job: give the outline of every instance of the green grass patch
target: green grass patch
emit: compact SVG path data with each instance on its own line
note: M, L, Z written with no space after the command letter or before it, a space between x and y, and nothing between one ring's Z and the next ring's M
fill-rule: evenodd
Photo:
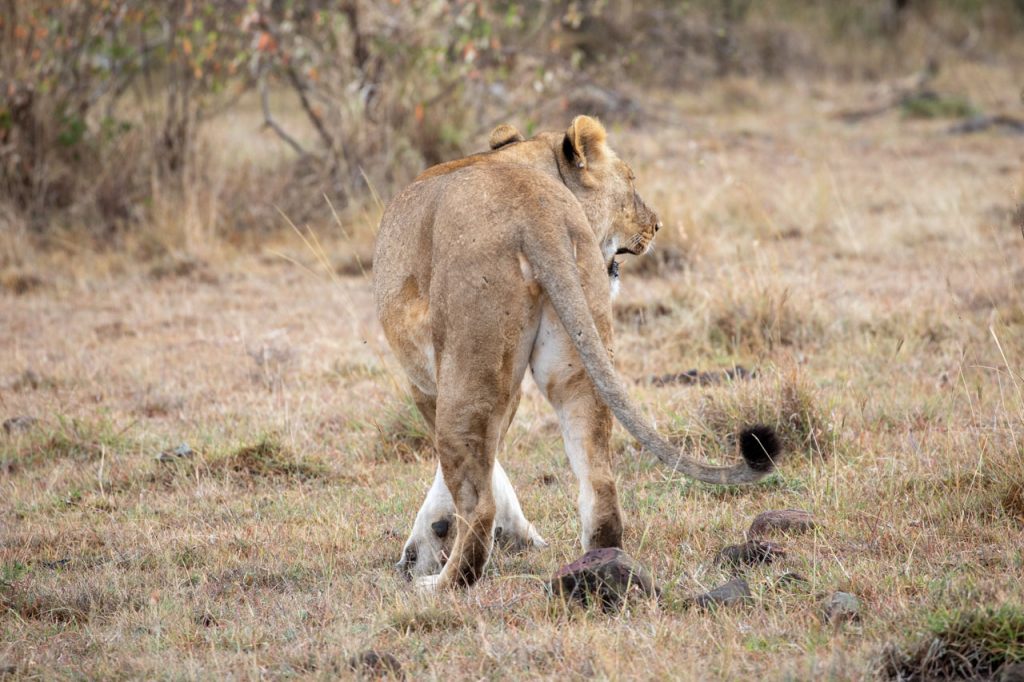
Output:
M736 382L706 389L694 414L683 415L680 423L685 425L685 431L673 440L692 452L704 452L713 457L738 454L737 436L742 429L757 424L767 425L777 433L782 449L782 457L801 455L828 458L843 448L830 401L823 399L818 389L796 371L769 370L769 375L750 382Z
M924 92L907 98L902 102L901 107L904 116L908 118L921 119L936 119L963 118L977 115L981 112L966 99L958 96L945 96L932 92Z
M389 625L400 633L407 634L414 632L450 631L463 626L464 622L460 615L452 611L442 609L438 607L431 606L424 608L401 608L392 613L389 618Z
M1024 609L1016 605L1005 605L980 611L938 610L927 617L926 636L906 647L891 646L883 654L880 668L884 678L903 680L970 679L997 679L1000 669L1006 664L1024 661Z
M29 572L29 567L18 561L8 563L4 563L0 569L0 583L9 584L20 578Z
M411 462L433 457L432 444L429 427L411 398L407 397L387 408L385 413L379 422L375 422L374 426L380 434L374 446L374 455L378 460Z
M106 455L138 451L138 444L126 437L127 428L118 429L112 422L106 419L91 421L58 417L57 425L51 429L37 428L19 439L0 439L0 470L15 474L21 467L34 467L60 460L68 460L80 463L97 461Z
M210 467L212 471L232 474L251 479L286 478L309 480L329 478L331 473L323 462L311 458L299 456L280 442L275 436L267 435L253 444L243 446L224 456L211 460Z

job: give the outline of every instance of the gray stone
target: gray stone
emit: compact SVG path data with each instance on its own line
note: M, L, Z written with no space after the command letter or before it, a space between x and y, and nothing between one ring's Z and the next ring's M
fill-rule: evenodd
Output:
M803 533L817 527L813 517L809 512L803 510L788 509L784 510L774 510L762 512L753 521L747 533L748 538L753 539L776 532L791 534Z
M619 548L603 548L588 551L579 559L560 568L547 584L548 594L568 600L575 600L587 605L598 603L606 610L616 609L631 591L635 590L649 597L657 597L660 593L649 573L626 553Z
M160 452L155 459L159 462L166 463L189 459L193 458L195 454L191 447L187 444L183 443L177 447Z
M848 622L856 622L861 619L861 602L855 595L845 592L837 591L830 595L823 601L821 613L822 619L827 623L838 624Z
M750 602L753 597L747 582L741 578L734 579L706 593L699 595L691 600L692 605L700 609L709 609L718 606L726 606Z

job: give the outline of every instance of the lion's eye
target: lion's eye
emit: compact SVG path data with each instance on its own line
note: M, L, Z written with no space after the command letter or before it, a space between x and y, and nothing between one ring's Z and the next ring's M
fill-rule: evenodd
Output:
M445 519L442 519L431 524L431 528L437 537L441 538L445 538L449 532L450 524L449 520Z

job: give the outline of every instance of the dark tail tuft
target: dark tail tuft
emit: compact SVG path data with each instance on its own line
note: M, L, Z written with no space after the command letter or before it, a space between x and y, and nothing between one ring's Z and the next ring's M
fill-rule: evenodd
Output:
M774 430L766 425L756 425L742 431L739 438L741 454L749 467L755 471L767 472L772 470L781 448L778 438Z

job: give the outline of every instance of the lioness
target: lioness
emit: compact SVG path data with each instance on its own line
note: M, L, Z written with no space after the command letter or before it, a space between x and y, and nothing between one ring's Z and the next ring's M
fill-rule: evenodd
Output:
M497 449L519 404L521 382L528 365L539 388L558 414L567 455L578 480L583 549L621 546L622 516L608 452L613 414L641 444L676 471L706 482L736 484L756 482L771 470L778 446L773 431L760 426L745 430L739 439L744 462L731 467L710 467L687 458L661 438L628 395L611 362L612 326L608 268L616 253L646 254L661 223L636 192L633 171L607 146L605 129L596 119L578 115L564 134L542 133L526 141L509 125L492 133L492 150L429 168L387 206L382 219L374 256L374 292L378 315L389 342L410 379L415 402L433 431L440 469L404 551L403 561L422 587L470 586L482 573L492 549L496 516L502 529L536 545L544 542L525 519L505 474L495 462ZM432 507L445 508L444 493L449 495L455 511L444 519L431 520ZM456 532L442 570L436 575L422 574L441 565L453 520Z

